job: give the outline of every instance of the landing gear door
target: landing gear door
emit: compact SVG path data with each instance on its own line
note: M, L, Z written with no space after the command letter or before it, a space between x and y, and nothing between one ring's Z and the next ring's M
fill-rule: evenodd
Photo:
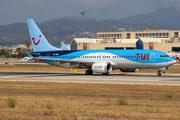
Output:
M150 62L154 62L155 53L151 53L150 56Z

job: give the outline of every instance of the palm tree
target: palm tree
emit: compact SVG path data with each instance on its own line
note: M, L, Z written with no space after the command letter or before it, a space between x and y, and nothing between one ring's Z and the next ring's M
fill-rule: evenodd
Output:
M26 42L26 46L28 49L29 52L29 48L31 44L30 42Z
M19 54L18 55L18 60L19 60L21 49L19 46L16 50Z

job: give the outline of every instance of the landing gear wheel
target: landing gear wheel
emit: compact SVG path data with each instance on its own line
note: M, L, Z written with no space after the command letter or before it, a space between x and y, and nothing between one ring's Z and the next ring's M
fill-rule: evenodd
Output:
M91 70L86 70L86 75L93 75L93 71Z
M102 75L109 75L109 73L102 73Z
M157 73L157 76L161 76L161 73Z
M90 71L90 75L93 75L93 71L92 70L88 70Z

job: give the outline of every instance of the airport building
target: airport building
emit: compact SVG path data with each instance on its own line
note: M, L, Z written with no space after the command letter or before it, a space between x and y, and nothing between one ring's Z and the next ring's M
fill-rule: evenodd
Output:
M180 38L180 30L146 30L142 31L136 31L126 32L128 31L124 32L99 32L97 33L97 37L98 39L102 39L113 42L113 40L118 39L137 39L141 37L142 38Z
M71 44L71 50L94 50L101 49L99 50L106 49L124 49L125 46L127 50L128 49L137 49L139 46L143 48L143 49L152 50L156 50L164 52L180 52L180 30L145 30L143 31L123 32L98 32L97 34L97 38L75 38L71 41L70 46Z

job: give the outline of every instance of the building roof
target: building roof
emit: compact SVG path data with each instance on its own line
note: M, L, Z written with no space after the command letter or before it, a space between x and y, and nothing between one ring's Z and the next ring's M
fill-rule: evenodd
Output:
M139 40L137 39L115 39L116 41L116 43L135 43Z
M139 38L143 43L146 42L152 42L161 43L165 43L166 40L169 40L169 38Z
M74 40L78 43L99 43L104 39L91 38L76 38L72 39Z

